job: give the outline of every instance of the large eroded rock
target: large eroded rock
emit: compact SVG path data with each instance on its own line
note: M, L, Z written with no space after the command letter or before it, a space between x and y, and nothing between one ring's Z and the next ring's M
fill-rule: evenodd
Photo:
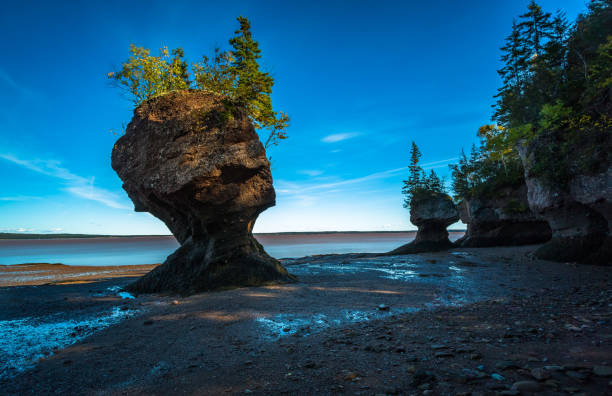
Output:
M253 226L259 214L276 203L269 163L263 147L249 119L241 109L224 105L223 96L201 91L178 91L148 100L135 109L133 118L123 136L116 142L112 154L112 166L124 183L123 187L133 202L136 211L148 211L165 223L181 245L163 264L128 287L133 292L171 292L185 294L222 288L291 281L293 277L273 258L268 255L252 235Z
M497 191L489 197L471 198L463 201L458 205L461 221L467 225L467 230L465 236L455 243L459 246L470 247L508 246L543 243L551 239L551 231L548 223L544 220L536 218L529 208L527 197L527 186L523 184L517 187L506 187Z
M453 246L448 237L447 227L459 220L457 209L451 198L447 194L437 193L421 199L413 199L410 208L410 220L418 229L415 240L392 251L386 254L392 255L407 254L436 251L444 250Z
M606 141L598 143L596 149L604 150L599 152L599 165L597 170L589 172L579 171L578 161L582 160L581 150L593 146L593 142L579 142L566 166L570 167L568 184L563 188L534 175L533 167L542 145L550 144L550 135L544 135L534 139L529 145L518 147L525 170L525 177L528 190L528 203L533 212L547 220L552 230L552 239L534 253L538 258L556 261L578 261L595 264L612 264L612 238L610 233L612 229L612 163L610 162L609 151L612 146L612 133L608 132Z

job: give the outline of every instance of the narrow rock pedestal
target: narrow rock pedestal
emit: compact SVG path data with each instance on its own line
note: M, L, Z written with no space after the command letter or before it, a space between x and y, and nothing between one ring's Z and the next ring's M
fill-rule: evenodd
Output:
M402 246L387 253L387 255L396 255L438 251L445 250L454 246L448 237L447 227L459 220L457 209L452 200L447 194L439 193L433 193L425 197L412 200L410 208L410 219L411 223L417 226L418 230L414 241Z

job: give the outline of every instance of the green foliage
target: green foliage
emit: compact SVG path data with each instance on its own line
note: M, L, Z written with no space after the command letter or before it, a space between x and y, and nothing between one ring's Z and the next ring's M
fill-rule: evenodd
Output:
M502 209L507 214L519 214L524 213L529 211L529 208L527 204L514 199L508 201L506 207Z
M432 169L427 176L424 170L419 164L421 153L414 140L411 145L411 149L410 154L411 158L409 168L409 176L407 180L403 181L402 193L406 196L404 202L404 207L408 209L413 201L418 200L426 199L433 196L446 193L446 189L444 185L444 181L439 179Z
M145 100L164 93L175 90L187 89L189 85L188 77L182 49L178 48L172 51L172 58L166 46L162 48L158 56L151 55L150 50L131 44L130 49L131 56L122 66L121 71L108 73L108 77L117 85L127 91L136 105Z
M503 66L498 72L503 84L498 90L493 118L496 124L482 126L477 132L482 144L469 160L463 153L459 163L451 166L455 199L491 194L499 187L522 183L523 171L517 150L517 146L538 138L540 147L531 166L532 172L549 183L564 188L574 173L596 170L598 162L609 161L607 144L612 125L612 0L591 0L585 14L580 15L574 25L570 26L561 11L555 15L545 12L533 0L528 6L528 10L513 23L512 30L501 49Z
M270 74L261 71L258 61L261 57L261 51L251 32L250 23L247 18L238 17L240 27L229 41L232 49L226 52L216 47L211 57L203 56L201 61L191 65L194 77L193 83L189 78L189 64L185 62L183 50L178 48L169 53L168 48L163 48L159 56L150 56L150 50L132 45L130 51L132 55L119 72L112 72L107 75L120 87L124 87L136 105L155 96L174 90L193 88L215 92L227 96L226 107L239 106L245 108L256 129L269 131L263 139L266 149L287 138L286 131L289 125L289 117L283 112L274 112L271 97L274 80ZM229 118L233 113L229 110L225 113Z

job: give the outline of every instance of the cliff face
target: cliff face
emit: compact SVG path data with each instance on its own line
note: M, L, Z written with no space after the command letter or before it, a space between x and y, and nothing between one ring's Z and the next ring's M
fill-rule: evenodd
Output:
M419 228L415 240L388 253L389 255L400 254L407 254L423 252L444 250L453 246L448 237L447 227L459 220L457 209L452 200L447 194L437 193L422 199L413 199L410 208L410 221Z
M612 229L612 165L608 156L602 158L596 171L582 171L577 164L581 157L580 153L587 143L579 142L575 152L575 158L567 158L567 163L558 165L568 167L569 180L566 186L556 185L533 173L534 165L539 151L543 145L548 143L543 136L535 139L527 145L518 148L525 170L525 178L528 189L528 200L530 208L538 215L547 220L552 230L552 239L535 253L537 257L557 261L579 261L596 264L612 264L612 239L610 233ZM603 143L609 151L612 146L612 133L608 133L607 142Z
M123 187L134 203L136 211L148 211L166 224L181 245L162 265L130 286L134 292L176 292L185 294L227 287L287 281L293 279L278 262L266 254L262 247L252 236L252 229L258 214L275 204L275 196L269 164L263 147L250 121L242 110L224 106L222 96L200 91L181 91L167 94L145 102L137 108L124 136L117 141L112 153L112 166L124 183Z
M467 224L467 231L465 236L456 243L460 246L469 247L505 246L542 243L550 239L551 231L546 221L536 218L529 208L527 198L527 188L525 184L520 187L509 187L498 190L492 196L484 198L472 198L461 202L458 207L461 221Z

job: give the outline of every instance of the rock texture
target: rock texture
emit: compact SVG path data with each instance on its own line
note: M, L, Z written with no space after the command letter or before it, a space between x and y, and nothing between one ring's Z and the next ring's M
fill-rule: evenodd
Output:
M518 147L525 170L525 177L528 190L528 200L530 208L538 215L547 220L552 230L552 239L534 253L539 258L557 261L577 261L595 264L612 264L612 238L610 234L612 227L612 164L608 157L600 162L598 171L590 173L573 171L571 169L578 169L574 163L580 159L580 147L576 147L575 158L569 161L570 179L566 187L554 185L534 175L532 169L540 146L546 142L537 137L529 145ZM612 133L608 135L607 150L612 146Z
M137 108L124 136L117 141L112 152L112 166L124 183L123 187L133 202L136 211L146 211L163 220L181 245L164 263L131 285L129 289L135 292L168 292L186 294L223 288L289 281L294 279L279 262L268 255L252 235L253 226L259 214L276 203L269 163L257 134L244 111L224 104L223 96L201 91L181 91L167 94L144 102Z
M527 200L527 188L524 184L518 187L507 187L497 191L489 197L472 198L463 201L458 205L461 221L467 224L467 230L465 236L456 242L457 246L468 247L508 246L540 243L548 241L551 237L551 231L547 222L536 218L529 208Z
M437 193L422 199L413 199L410 209L410 222L418 227L417 235L413 241L386 254L391 255L407 254L444 250L453 246L448 237L447 227L459 220L457 209L451 198L446 194Z

